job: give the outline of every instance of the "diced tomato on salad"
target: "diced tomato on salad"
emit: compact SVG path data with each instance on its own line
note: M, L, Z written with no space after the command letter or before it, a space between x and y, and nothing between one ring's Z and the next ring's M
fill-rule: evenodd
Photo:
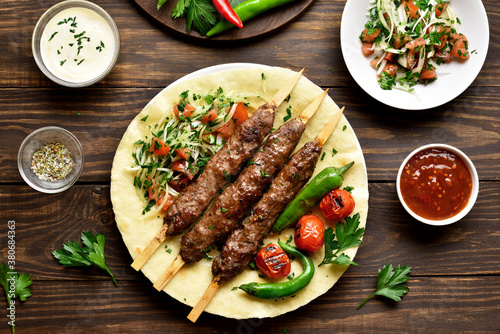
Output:
M181 102L173 107L173 112L178 119L179 119L179 112L182 112L182 115L186 118L190 117L193 114L191 113L197 109L190 104L185 102Z
M168 154L171 148L166 143L159 139L160 138L155 137L152 142L150 150L154 155L163 156L169 155Z
M215 108L213 108L209 110L206 115L201 118L200 121L204 124L206 124L212 121L214 121L217 117L217 109Z
M239 125L249 118L247 108L244 103L240 102L236 105L235 109L232 119L236 124L237 125Z
M369 19L359 37L362 43L361 50L366 57L372 57L369 65L377 71L380 87L389 90L393 87L411 92L418 82L426 83L437 78L437 69L440 65L449 63L453 59L460 59L465 60L470 58L469 44L467 39L464 35L457 32L460 23L450 6L450 1L441 1L435 2L407 0L376 0L369 9Z

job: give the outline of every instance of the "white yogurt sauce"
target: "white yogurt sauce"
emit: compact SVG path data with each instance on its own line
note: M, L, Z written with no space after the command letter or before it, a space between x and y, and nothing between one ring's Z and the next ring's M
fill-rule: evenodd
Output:
M104 72L112 61L116 45L113 31L107 22L98 14L90 9L79 7L64 9L54 16L45 27L41 39L40 47L42 59L48 70L53 74L63 80L71 82L84 82L95 78Z

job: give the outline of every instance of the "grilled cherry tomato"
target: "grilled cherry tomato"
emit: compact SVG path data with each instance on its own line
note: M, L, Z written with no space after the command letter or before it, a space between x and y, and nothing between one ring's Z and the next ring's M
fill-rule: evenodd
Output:
M261 271L267 276L274 279L285 277L289 275L291 270L291 263L288 255L284 252L282 248L277 245L273 244L269 244L261 249L258 253L256 259L256 264Z
M305 251L312 253L317 251L323 246L324 242L324 230L325 230L323 222L320 218L315 215L304 215L298 222L296 226L294 235L295 239L295 243L298 248Z
M321 200L320 205L320 209L326 219L337 221L346 217L351 214L355 206L355 202L351 194L345 190L335 189L329 193Z

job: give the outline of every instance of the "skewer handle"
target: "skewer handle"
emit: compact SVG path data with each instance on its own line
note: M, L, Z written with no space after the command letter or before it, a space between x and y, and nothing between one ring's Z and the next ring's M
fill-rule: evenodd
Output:
M198 302L191 311L187 317L191 321L194 323L205 309L217 292L223 283L224 282L220 282L220 274L215 277Z
M164 271L157 281L155 282L153 286L159 291L161 291L182 267L185 263L180 254L179 254L167 269L168 270Z
M304 69L303 69L296 74L281 88L269 102L269 105L277 108L287 97L291 92L303 73Z
M328 89L324 91L311 103L311 104L306 107L303 111L297 118L302 123L306 124L309 120L314 114L317 110L321 104L328 91Z
M131 266L136 270L139 271L166 238L166 232L167 226L163 225L156 235L151 240L146 247L133 262Z
M345 107L342 107L332 118L319 133L315 140L320 146L323 146L326 141L330 136L334 130L344 111Z

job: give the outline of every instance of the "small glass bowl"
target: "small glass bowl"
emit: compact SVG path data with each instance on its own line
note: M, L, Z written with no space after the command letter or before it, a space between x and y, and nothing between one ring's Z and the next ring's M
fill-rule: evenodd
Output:
M101 7L91 2L84 0L66 0L55 5L48 9L39 19L34 29L32 37L32 50L33 56L40 70L52 81L60 85L73 88L84 87L90 86L104 79L112 70L118 58L120 50L120 37L118 29L114 21L108 13ZM75 7L80 7L92 10L102 17L109 25L113 33L115 40L116 48L115 48L112 60L104 72L90 80L78 82L73 82L64 80L54 75L46 66L43 61L40 48L40 41L45 27L54 16L63 10Z
M53 126L41 128L36 130L26 137L19 148L18 157L18 168L21 175L27 184L36 190L45 193L57 193L68 189L75 183L82 173L84 162L84 153L81 145L77 138L70 132L62 128ZM60 180L56 181L51 181L41 180L31 169L31 165L33 156L36 151L45 145L52 142L57 142L65 146L71 154L73 159L73 166L71 171L67 176Z
M402 205L409 214L417 220L426 224L437 226L442 226L454 223L458 221L467 215L474 205L478 195L479 187L479 178L476 169L474 165L467 155L458 149L452 146L444 144L427 144L416 149L408 155L401 165L397 177L396 186L399 199ZM401 192L400 185L401 176L405 166L410 158L419 152L428 149L433 149L431 148L443 149L451 152L462 158L471 173L472 185L471 194L468 203L464 208L464 209L454 216L445 219L435 220L428 219L420 216L411 210L405 202Z

